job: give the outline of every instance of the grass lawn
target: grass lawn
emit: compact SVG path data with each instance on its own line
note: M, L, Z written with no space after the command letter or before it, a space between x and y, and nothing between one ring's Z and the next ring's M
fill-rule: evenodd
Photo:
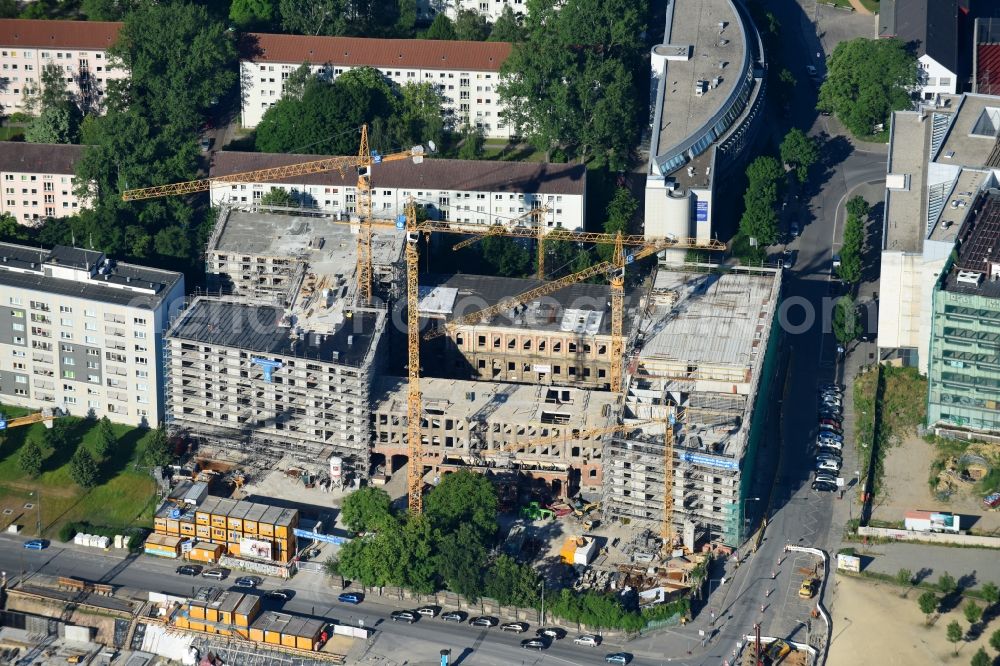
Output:
M82 521L107 527L151 526L156 484L147 472L134 470L135 458L149 432L122 425L113 425L119 441L117 451L101 464L102 483L88 491L75 484L70 476L69 461L78 446L83 446L93 451L97 436L97 423L67 416L70 435L68 448L58 451L46 450L41 474L35 479L26 478L18 467L18 455L22 446L30 439L43 443L45 427L40 423L11 430L0 438L0 528L14 522L21 523L28 534L37 534L38 508L37 496L40 492L43 535L52 538L63 523ZM5 406L1 409L9 418L29 411ZM27 503L35 504L30 510L23 507Z
M539 151L529 144L518 144L512 145L503 140L495 141L488 140L484 142L483 153L483 160L534 162L542 162L546 159L543 151Z

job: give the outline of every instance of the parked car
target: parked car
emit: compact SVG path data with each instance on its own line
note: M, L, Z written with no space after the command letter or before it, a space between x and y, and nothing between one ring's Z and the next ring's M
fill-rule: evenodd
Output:
M836 477L830 474L824 473L817 473L814 480L825 483L831 483L837 486L837 481Z
M832 432L826 431L821 431L817 436L817 440L830 440L842 444L843 442L843 435Z
M614 664L620 666L626 666L630 660L630 654L618 652L610 654L605 657L605 663Z
M814 480L811 485L811 489L824 492L833 492L837 490L837 487L835 483L831 483L824 481Z
M473 626L477 626L489 628L496 626L499 624L498 618L490 616L479 616L470 620L469 624Z
M347 603L356 605L362 602L363 598L360 594L356 593L341 593L338 597L338 601L343 603Z
M601 640L599 636L591 634L583 634L574 639L575 644L593 647L597 647L600 643Z
M196 565L184 565L177 567L176 574L191 576L198 576L202 571L203 567Z
M842 465L842 459L838 453L828 449L823 449L816 457L816 463L825 462L832 462L840 466Z
M816 468L817 472L827 472L838 473L841 468L841 463L829 460L821 460L817 461Z
M533 638L527 639L521 641L521 648L541 650L548 648L546 641L540 638Z
M25 542L23 546L25 549L36 550L44 550L47 546L47 541L39 539L36 539Z
M210 137L205 137L200 140L199 144L200 148L203 152L207 152L211 147L213 143L213 139Z
M792 222L789 228L790 236L794 238L798 237L800 233L800 228L798 222Z
M843 433L842 429L838 426L825 424L820 424L819 428L821 432L825 432L824 431L833 433L837 435L842 435Z
M234 581L235 587L248 588L254 589L263 582L261 578L254 576L241 576Z
M836 392L839 394L843 394L843 388L841 385L834 383L824 383L818 387L820 391L831 391Z
M839 429L841 428L841 424L838 420L826 418L819 421L819 425L827 425Z
M441 616L442 621L463 622L465 618L465 614L456 610L451 612L445 613Z
M539 628L536 632L537 636L550 638L556 640L563 638L566 634L566 631L562 629L549 627L550 628Z
M402 621L410 624L416 621L418 616L414 612L402 610L403 611L394 611L389 615L393 622Z
M517 622L510 622L512 623L507 623L501 626L501 630L506 632L507 631L518 633L522 633L527 631L528 627L527 623Z
M818 440L817 443L817 447L821 450L832 450L839 453L843 450L843 445L839 442L834 441L830 440Z
M284 601L290 599L292 595L290 591L279 589L275 589L267 592L265 596L271 599L276 599Z
M228 577L230 572L228 570L220 568L214 568L203 572L201 575L206 578L211 578L219 580L223 580Z
M434 606L424 606L416 610L416 613L420 615L425 617L429 617L433 618L441 611L440 607Z

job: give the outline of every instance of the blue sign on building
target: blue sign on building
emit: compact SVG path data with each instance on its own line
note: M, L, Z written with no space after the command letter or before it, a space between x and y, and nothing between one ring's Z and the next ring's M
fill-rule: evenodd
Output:
M681 459L686 462L690 462L703 465L730 470L735 470L739 468L738 462L731 459L684 451L681 455Z
M701 222L708 220L708 201L696 201L696 221Z
M297 537L338 545L342 545L348 543L350 539L338 536L318 533L298 528L293 528L293 534Z

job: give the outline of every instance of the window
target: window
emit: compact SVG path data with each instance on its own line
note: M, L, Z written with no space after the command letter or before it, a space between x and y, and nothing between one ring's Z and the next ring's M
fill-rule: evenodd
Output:
M86 309L84 312L84 316L87 317L96 317L96 311L90 309Z
M25 376L19 375L15 377L15 382L21 384L27 384L27 377Z
M72 307L61 305L60 306L60 313L67 313L71 314L73 311ZM47 189L51 184L46 184Z
M72 357L62 357L62 361L63 365L71 366L75 365L75 359Z
M148 371L146 370L136 370L134 375L138 378L148 378Z
M61 331L60 334L61 339L68 340L72 340L73 336L71 332Z
M67 370L62 371L62 378L67 379L75 379L75 371ZM64 385L64 389L65 389L67 385ZM66 390L73 390L70 388Z
M144 331L140 331L136 330L138 331L134 331L134 337L137 339L146 339L146 332Z
M87 364L87 369L99 369L99 363L94 361L88 361Z
M90 331L97 331L97 324L94 322L85 322L85 330Z
M148 365L148 361L147 358L143 357L136 357L134 362L138 365Z
M84 339L85 344L90 345L95 345L99 344L97 338L94 336L86 335Z
M65 318L61 318L60 321L60 325L62 326L69 327L73 327L74 324L72 319Z

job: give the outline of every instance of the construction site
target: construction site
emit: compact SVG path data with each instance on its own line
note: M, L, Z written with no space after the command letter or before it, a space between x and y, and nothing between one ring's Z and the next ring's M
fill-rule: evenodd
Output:
M738 546L747 531L743 506L763 430L761 416L772 379L781 275L779 270L665 264L692 248L722 249L721 242L542 229L542 207L477 228L446 220L419 220L417 199L396 220L380 220L371 211L371 159L364 140L359 158L337 158L223 177L226 182L267 182L268 178L353 166L359 170L357 218L258 206L222 210L206 251L211 291L194 296L171 322L166 341L168 423L172 433L194 441L201 462L222 462L248 480L295 469L329 489L336 466L342 492L371 482L420 513L425 489L459 468L483 471L496 483L503 513L530 521L576 517L581 523L531 536L537 556L558 554L568 533L576 548L597 548L592 586L622 583L650 592L652 602L692 583L701 560L684 558L697 552ZM420 255L430 242L462 247L497 234L538 250L535 279L420 273ZM570 275L548 280L545 245L553 240L613 247L611 257ZM209 189L211 180L126 192L126 198L147 198ZM320 516L343 495L315 498ZM268 497L244 486L239 497L266 502ZM669 555L662 569L648 566L663 554Z

